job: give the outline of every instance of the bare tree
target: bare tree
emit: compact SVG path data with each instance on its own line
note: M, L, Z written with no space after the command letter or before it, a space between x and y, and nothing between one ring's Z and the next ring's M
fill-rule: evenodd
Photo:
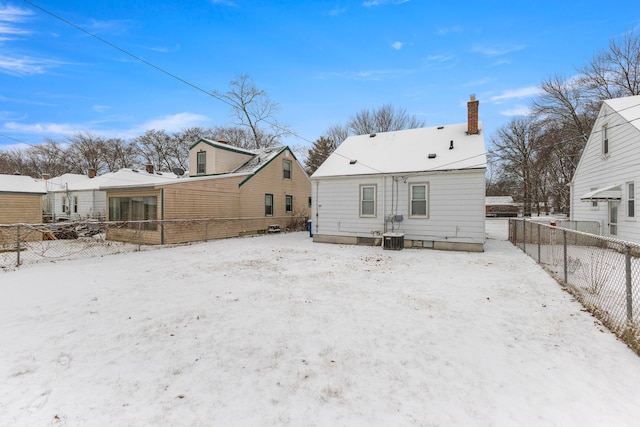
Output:
M640 34L633 30L629 30L618 40L610 40L608 50L603 50L596 53L585 67L581 68L581 82L590 92L596 100L602 100L620 97L640 95Z
M391 104L386 104L375 110L370 110L364 109L352 116L347 123L346 127L348 128L351 134L360 135L381 132L385 132L422 127L425 126L424 121L414 116L408 114L405 108L396 108Z
M104 141L104 161L109 172L114 172L124 168L134 168L135 166L140 164L140 151L135 142L129 141L119 138L109 138Z
M154 169L158 171L165 170L171 170L175 167L170 147L170 136L163 130L147 130L144 135L137 137L135 141L139 147L142 159L148 164L153 165Z
M520 185L525 216L531 216L531 206L534 199L539 164L538 159L541 142L541 128L540 123L529 117L515 118L497 130L495 135L491 137L493 159L499 163L503 173L516 180Z
M240 74L230 82L230 89L224 93L213 91L214 95L228 103L233 108L234 126L247 129L251 137L252 146L246 148L263 148L275 145L281 137L291 134L288 126L278 123L276 116L279 112L279 104L271 100L266 91L258 88L248 75Z
M342 143L346 139L350 136L349 130L347 126L338 124L332 124L325 132L323 138L327 139L333 142L336 147Z
M105 145L104 138L93 135L88 132L78 132L67 139L68 146L65 152L65 156L71 167L71 170L76 173L86 173L89 169L93 169L96 173L101 174L107 171L107 166L105 160Z

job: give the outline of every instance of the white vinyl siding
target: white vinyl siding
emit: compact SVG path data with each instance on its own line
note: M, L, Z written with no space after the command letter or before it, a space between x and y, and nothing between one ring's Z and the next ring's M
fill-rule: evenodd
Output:
M640 178L640 170L637 166L640 161L640 150L638 144L640 140L640 129L617 114L605 103L599 114L575 172L572 183L571 202L571 219L577 221L590 221L597 222L603 235L609 234L609 203L605 201L598 203L598 208L594 208L594 201L581 201L580 197L595 188L604 188L612 186L619 186L622 199L618 212L617 237L624 240L640 243L640 223L631 219L635 219L635 196L633 211L634 217L629 217L628 183L636 183ZM609 157L603 157L604 119L607 124L607 138L609 142Z
M402 179L396 187L391 176L366 177L366 181L361 177L341 177L312 179L313 202L312 215L314 223L314 234L341 236L374 237L379 233L391 230L391 224L387 223L385 228L385 219L392 215L403 215L403 220L394 224L394 231L404 232L406 239L475 243L485 243L485 216L484 169L474 170L411 177L405 184ZM420 217L413 218L409 215L410 203L410 184L425 184L428 178L428 218ZM364 186L376 186L376 217L360 217L360 208L354 202L354 196Z

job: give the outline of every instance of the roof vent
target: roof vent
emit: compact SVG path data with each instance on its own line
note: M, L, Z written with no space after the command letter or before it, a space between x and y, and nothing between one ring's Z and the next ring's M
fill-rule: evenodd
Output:
M436 153L429 153L428 156L429 159L433 159L436 158Z
M376 133L372 133L368 136L371 138L375 137L376 135Z
M450 148L450 150L454 148L454 143L452 139L450 142L449 150Z
M357 163L357 160L350 160L349 164L350 164L352 165Z
M437 129L440 130L444 128L444 126L438 126Z

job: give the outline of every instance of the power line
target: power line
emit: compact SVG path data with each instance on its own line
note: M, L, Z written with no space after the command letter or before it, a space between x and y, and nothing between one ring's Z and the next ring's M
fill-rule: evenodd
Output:
M235 109L236 107L234 104L223 97L219 96L214 92L210 92L148 61L130 52L103 38L56 14L28 0L22 1L46 14L92 37L101 42L138 61L198 91L203 93L228 105ZM314 142L293 131L284 128L276 123L266 120L262 120L277 129L291 135L310 143Z

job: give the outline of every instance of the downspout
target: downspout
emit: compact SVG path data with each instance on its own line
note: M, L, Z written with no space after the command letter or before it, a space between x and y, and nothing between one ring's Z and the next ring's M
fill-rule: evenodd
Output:
M383 219L382 217L383 223L383 234L387 232L387 225L386 216L387 218L386 209L386 190L387 176L383 174L383 210L382 208L383 214Z
M319 181L316 181L316 198L315 202L316 212L316 218L314 222L315 227L315 231L316 235L318 232L319 212Z
M161 245L164 245L165 239L164 219L165 214L164 207L164 188L161 188L160 196L161 198Z

